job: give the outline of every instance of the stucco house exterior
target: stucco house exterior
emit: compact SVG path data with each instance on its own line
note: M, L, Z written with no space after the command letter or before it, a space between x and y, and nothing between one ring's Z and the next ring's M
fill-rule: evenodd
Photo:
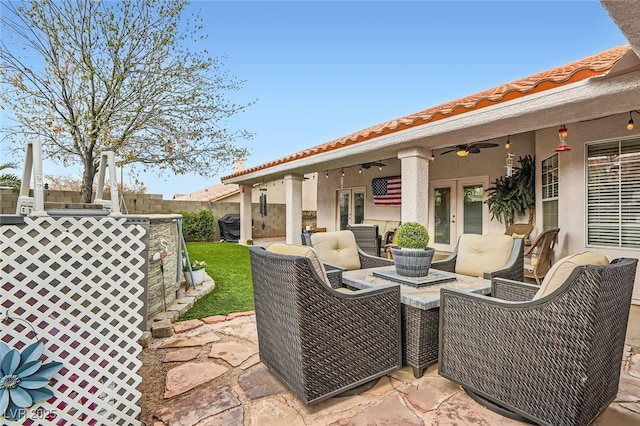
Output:
M241 187L237 184L218 184L189 193L174 195L173 200L194 201L222 202L229 203L239 203L241 196ZM286 197L283 179L269 182L254 184L252 190L252 203L258 204L260 199L261 194L265 193L269 204L286 204ZM302 186L302 210L316 211L317 207L317 185L318 173L309 173L304 176Z
M548 227L561 228L555 258L589 249L611 258L640 256L640 10L634 3L603 0L602 4L627 38L631 45L614 47L584 59L359 131L347 136L223 177L222 182L240 185L241 240L250 239L252 188L258 182L283 180L286 200L286 242L301 243L302 180L305 174L317 172L317 225L332 231L365 218L416 221L427 225L432 236L432 246L441 250L451 250L461 233L504 233L504 225L491 219L486 202L486 190L497 177L505 176L508 152L512 154L516 167L518 158L527 155L536 157L536 204L533 236ZM401 202L396 205L381 205L380 188L373 182L389 183L399 176ZM496 143L496 147L478 150L461 148L460 155L456 155L456 145ZM568 131L566 142L570 150L559 149L559 129ZM637 276L633 302L640 303L640 280ZM638 126L627 126L634 118Z

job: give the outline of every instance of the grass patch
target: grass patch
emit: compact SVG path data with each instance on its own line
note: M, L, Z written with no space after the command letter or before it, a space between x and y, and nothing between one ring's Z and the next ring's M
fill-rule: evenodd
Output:
M253 295L252 280L248 247L243 245L224 242L194 242L186 244L190 260L206 261L207 265L205 269L207 273L215 282L215 289L205 296L195 302L194 306L182 316L179 320L196 319L216 315L253 310L255 306Z

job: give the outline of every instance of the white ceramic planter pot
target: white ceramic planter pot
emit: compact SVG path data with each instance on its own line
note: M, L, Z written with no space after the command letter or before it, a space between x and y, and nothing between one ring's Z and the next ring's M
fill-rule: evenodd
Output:
M193 283L191 279L191 275L188 270L183 272L185 277L186 282L190 285L199 285L203 283L205 279L206 275L205 269L198 269L200 270L196 270L192 271L193 279Z

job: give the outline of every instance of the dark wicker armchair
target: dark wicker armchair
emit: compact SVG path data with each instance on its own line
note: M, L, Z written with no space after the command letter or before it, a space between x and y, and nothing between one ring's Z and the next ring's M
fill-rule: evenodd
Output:
M431 268L465 275L482 276L486 279L491 279L495 277L500 277L520 281L524 281L524 239L503 235L486 235L462 234L454 250L446 259L432 262ZM469 256L477 257L477 259L468 259Z
M358 247L353 232L349 230L336 231L310 234L303 233L302 236L303 245L312 246L318 251L318 255L328 271L363 269L394 265L392 260L366 254L363 250ZM332 275L330 279L332 287L336 288L341 286L341 275Z
M352 231L355 237L357 245L361 250L370 255L380 257L381 241L378 225L373 225L360 224L347 226L347 230Z
M312 404L362 385L401 367L400 288L396 285L343 293L332 289L317 270L318 260L312 261L308 255L288 255L269 252L260 247L250 247L250 253L260 360L306 404ZM289 246L303 248L314 253L309 247Z
M616 259L608 265L605 257L604 265L571 265L557 289L545 293L541 287L497 278L493 280L492 297L445 289L441 290L439 358L439 371L441 375L461 385L478 402L505 415L521 417L540 425L589 425L613 400L617 395L626 330L637 263L637 259Z

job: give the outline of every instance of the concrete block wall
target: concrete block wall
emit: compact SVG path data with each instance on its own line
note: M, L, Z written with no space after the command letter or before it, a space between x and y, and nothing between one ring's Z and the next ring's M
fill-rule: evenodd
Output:
M136 194L126 193L123 197L126 208L126 213L133 215L145 215L178 213L182 211L197 212L203 209L211 211L216 219L216 235L215 239L219 241L219 232L217 224L217 219L227 214L239 213L239 202L218 202L171 200L164 200L161 194ZM285 237L285 204L268 204L266 217L260 216L259 204L253 203L252 207L253 227L252 233L254 239L281 237ZM18 193L8 190L0 190L0 214L15 214L17 205ZM45 201L63 203L80 203L80 194L75 191L66 191L48 190ZM315 211L303 211L303 225L315 226ZM108 192L104 198L109 199Z

